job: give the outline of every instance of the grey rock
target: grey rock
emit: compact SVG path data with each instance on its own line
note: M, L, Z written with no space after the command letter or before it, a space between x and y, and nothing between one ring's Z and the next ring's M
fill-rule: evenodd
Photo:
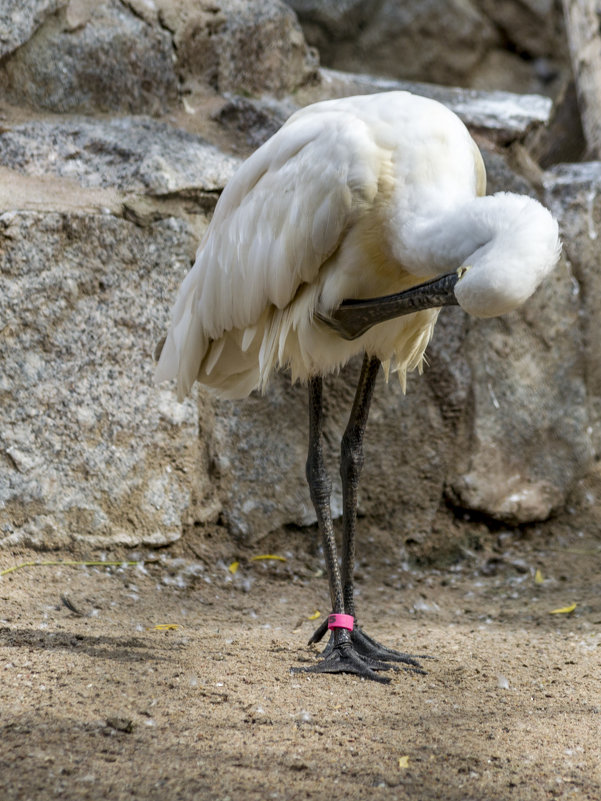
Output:
M487 194L492 194L499 191L505 191L528 195L532 194L533 190L532 186L525 177L520 174L515 172L508 166L506 156L495 150L481 149L486 171L487 185Z
M297 108L293 103L291 108L280 104L276 104L265 98L258 100L232 95L228 100L214 116L215 120L228 130L238 132L244 136L246 144L254 148L258 147L274 134Z
M233 91L255 94L289 92L315 78L318 61L315 52L308 47L293 12L281 0L220 0L216 2L189 0L157 0L151 4L138 0L105 0L99 3L88 0L29 1L25 9L11 3L6 15L0 18L0 43L6 56L0 67L0 92L11 102L62 113L103 111L160 114L178 101L181 94L209 87L220 92Z
M462 507L514 524L542 520L563 507L579 479L592 471L601 446L600 428L601 363L595 319L601 314L597 240L601 214L597 198L601 177L601 164L560 165L544 174L545 201L559 219L565 254L558 268L520 312L490 321L470 321L464 347L472 375L472 408L467 422L469 446L461 452L447 480L448 496ZM497 160L497 183L524 191L503 177Z
M369 14L373 11L373 3L368 0L340 0L331 3L330 0L287 0L288 4L294 10L301 21L323 26L334 37L340 38L351 33L356 33L356 26L364 22Z
M290 9L280 0L220 0L200 3L189 0L157 0L161 24L172 32L176 52L177 68L184 91L193 90L197 83L209 86L222 93L229 91L259 95L266 93L280 94L291 91L315 77L318 57L306 44L299 24Z
M294 90L297 86L314 78L318 63L316 53L308 49L301 30L294 16L283 2L271 0L250 4L244 0L229 0L228 4L231 8L222 36L217 81L219 91L235 90L261 94L265 92L277 95Z
M312 100L346 96L354 94L370 94L386 91L407 91L434 99L446 105L460 117L468 127L481 131L502 145L523 138L531 129L548 123L551 113L553 101L541 95L523 95L502 91L486 92L477 90L446 87L426 83L395 80L322 68L320 72L322 80L319 86L305 95Z
M67 0L3 0L0 10L0 58L12 52L27 41L49 16L66 3Z
M7 289L2 298L3 418L0 443L3 465L1 525L5 543L55 544L80 538L92 543L163 543L179 537L187 524L221 519L236 537L251 543L284 524L306 525L314 519L303 472L307 445L306 390L277 375L266 395L234 403L215 400L201 389L181 407L168 387L153 387L150 352L162 330L178 284L192 259L198 239L183 220L171 217L141 228L111 214L14 212L2 215L2 267ZM443 310L423 377L411 376L406 397L394 383L379 382L368 427L365 470L360 490L360 510L373 523L394 532L399 543L425 540L445 502L513 524L542 520L562 505L576 480L587 471L593 456L580 324L580 298L564 265L520 314L493 321L471 321L458 309ZM334 484L333 513L341 515L341 498L337 463L340 439L351 403L359 365L354 363L326 382L326 439ZM154 192L157 181L141 181L137 165L124 174L116 154L110 168L104 161L111 137L102 129L106 147L82 151L98 154L104 183ZM62 146L30 155L38 170L62 176L74 153ZM128 119L132 138L122 129L126 165L144 152L146 121ZM161 133L173 137L171 153L188 146L194 154L199 142L193 137L182 137L167 127ZM3 153L25 152L30 130L20 128ZM81 162L73 175L85 183L94 162ZM511 186L511 172L497 163L498 183ZM574 190L571 179L558 173L557 182Z
M570 74L569 60L566 48L561 5L548 0L507 0L501 4L493 0L426 0L410 0L400 3L395 0L343 0L286 0L298 15L308 42L319 49L322 63L328 67L353 72L363 72L397 79L427 81L448 85L554 95Z
M143 116L120 118L56 117L6 125L0 135L0 166L3 171L2 209L11 201L7 186L14 183L14 208L0 215L0 263L4 286L0 298L0 543L51 546L79 539L91 544L164 544L180 537L189 526L225 523L234 536L250 543L287 524L308 525L314 519L304 475L307 444L306 389L276 375L266 395L234 403L219 401L200 388L181 406L168 386L153 386L153 345L165 329L176 289L190 264L206 221L197 197L220 191L237 163L198 137ZM441 312L424 376L411 375L405 397L393 379L387 387L380 377L367 431L366 464L360 488L360 513L390 534L396 548L427 538L449 503L460 514L473 512L515 525L544 519L563 506L580 477L588 475L600 448L601 374L594 319L599 315L596 236L601 213L596 196L601 168L593 166L555 168L545 176L547 198L561 220L568 258L521 312L493 322L469 320L458 308ZM549 116L547 100L447 90L323 71L321 85L301 89L290 99L231 98L223 111L222 124L245 129L258 140L305 98L406 87L440 99L499 142L516 140ZM326 445L334 484L333 513L342 513L337 456L360 365L355 361L326 382ZM188 12L178 28L165 1L153 7L131 1L143 31L154 31L158 20L166 37L182 42L192 35L193 5L181 2ZM494 189L533 190L508 168L499 152L486 155ZM77 8L71 6L43 24L23 50L51 40L53 26L75 24ZM80 6L76 35L97 24L97 14L122 13L111 1L101 9ZM124 220L124 204L134 195L148 204L149 213ZM255 59L254 44L230 72L214 73L219 86L231 83L244 58ZM215 17L215 38L229 19L222 2L218 14L202 4L203 14ZM263 19L252 3L239 24ZM273 91L303 74L303 61ZM41 196L21 202L24 184Z
M469 362L472 376L470 413L465 421L468 447L457 451L455 465L447 480L451 495L461 508L478 511L492 518L514 524L544 520L564 506L573 485L592 465L594 453L590 430L584 367L581 356L582 336L579 324L580 308L564 261L520 312L489 321L470 322L463 349Z
M358 43L361 55L370 54L369 70L377 74L386 74L388 67L397 64L396 77L417 80L427 74L430 81L446 84L460 83L462 76L470 72L482 57L485 51L495 45L498 40L498 33L490 22L470 0L453 0L441 3L436 0L413 0L400 4L394 0L384 0L376 5L368 27L361 32ZM354 57L347 63L346 53L338 63L343 68L353 68ZM444 30L444 48L438 46Z
M185 222L171 218L144 229L106 213L11 212L0 215L1 265L4 289L0 297L0 318L3 322L0 342L2 418L0 429L0 539L5 544L21 542L46 547L80 539L89 543L164 544L181 536L183 524L198 517L197 496L203 485L196 405L193 399L180 406L168 390L152 386L152 350L157 321L165 324L169 297L188 268L194 243Z
M506 141L524 136L535 125L545 124L549 120L553 102L548 98L540 95L518 94L507 92L481 92L474 90L457 90L447 105L472 128L490 131L498 131Z
M561 18L554 0L523 0L501 3L490 0L481 0L480 6L489 19L505 32L514 47L531 58L536 57L547 58L557 54L558 49L565 52L566 45L565 38L557 34L562 30Z
M498 144L505 145L524 138L529 132L546 126L550 121L553 104L549 98L541 95L526 95L500 91L485 91L447 87L426 83L394 80L364 74L348 73L320 67L318 82L281 100L271 98L249 99L233 95L215 117L227 127L248 126L249 136L253 144L259 144L300 107L323 100L360 94L371 94L389 91L406 91L439 101L456 113L471 130L481 133ZM517 184L521 178L513 172L511 179ZM496 157L492 154L491 161Z
M123 191L142 192L157 196L191 192L216 192L224 188L240 161L224 154L200 138L169 125L144 117L125 117L104 120L80 117L63 120L35 121L5 128L0 134L0 164L28 175L54 175L75 180L84 187L114 187Z
M601 453L601 345L599 337L598 322L601 315L601 278L599 268L599 238L601 234L601 161L587 163L558 165L550 169L545 176L545 185L547 201L560 220L564 236L564 252L571 279L571 294L578 303L580 311L579 323L582 330L582 347L581 354L586 381L587 403L590 415L590 432L596 456Z
M365 28L374 9L374 4L368 0L341 0L335 3L328 0L286 0L298 17L308 42L315 46L324 56L328 64L336 55L336 43L348 39L357 40L360 30Z
M302 2L291 0L292 7L298 9L310 42L319 46L324 63L337 69L366 72L409 80L426 79L447 84L460 81L480 60L487 49L496 44L499 38L495 28L471 0L453 0L449 2L414 0L402 3L391 0L381 2L367 1L359 11L354 4L345 3L341 9L336 2ZM316 36L316 29L323 32Z
M158 26L150 25L118 0L107 0L96 5L79 27L72 27L65 9L48 18L32 37L4 60L0 70L0 90L12 102L59 112L86 111L110 111L160 113L178 97L178 82L174 67L173 43L170 34Z
M264 397L255 393L247 399L235 402L223 401L216 402L215 424L212 433L215 468L220 484L224 521L235 537L250 543L285 524L307 525L315 520L304 476L304 466L306 459L306 394L302 387L291 387L287 375L277 375Z

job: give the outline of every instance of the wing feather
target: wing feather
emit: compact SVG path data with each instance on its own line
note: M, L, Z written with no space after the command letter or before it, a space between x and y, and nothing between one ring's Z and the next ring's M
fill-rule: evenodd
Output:
M314 113L298 112L266 143L243 164L224 190L205 236L198 250L194 266L182 284L172 315L172 322L157 370L157 380L178 376L178 395L185 394L197 377L209 343L229 331L253 327L270 304L282 310L293 300L301 284L314 282L321 266L336 249L355 216L377 194L380 163L378 148L367 125L348 109L341 107ZM261 349L261 362L266 361L276 345L277 332L272 331ZM243 343L248 347L249 339L244 336Z

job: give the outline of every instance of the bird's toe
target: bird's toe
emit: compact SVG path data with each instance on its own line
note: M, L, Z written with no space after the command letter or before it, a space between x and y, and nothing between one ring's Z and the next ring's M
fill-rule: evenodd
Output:
M293 673L346 673L351 674L382 683L389 683L390 679L380 675L378 671L396 670L396 667L381 661L364 657L358 654L351 643L343 643L327 649L322 658L318 663L309 667L295 668L291 669Z
M426 672L422 667L418 660L425 659L431 659L432 657L424 654L416 655L409 654L392 649L379 643L363 631L359 626L355 625L351 637L353 645L357 653L367 659L378 660L385 662L395 662L408 666L404 669L414 672L425 674Z

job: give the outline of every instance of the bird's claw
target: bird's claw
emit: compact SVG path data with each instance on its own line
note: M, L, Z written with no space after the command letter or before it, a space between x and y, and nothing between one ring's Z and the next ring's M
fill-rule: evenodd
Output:
M351 642L357 655L365 659L383 664L390 662L401 663L409 667L403 668L411 672L426 674L418 659L429 659L434 658L427 655L412 655L397 651L380 644L364 632L355 621L355 625L350 634ZM317 643L324 637L328 629L328 623L327 619L318 627L309 640L309 644ZM324 660L328 658L335 648L334 640L332 636L322 654Z
M345 642L332 647L323 654L324 658L316 664L309 667L303 667L291 668L291 672L296 673L347 673L352 674L381 683L389 683L391 679L379 675L377 671L396 669L391 665L359 655L350 642Z
M397 662L409 666L405 669L415 673L427 674L417 659L428 658L432 658L426 655L412 655L397 651L380 644L368 635L360 628L360 627L356 626L351 634L351 639L355 648L359 654L370 659L381 660L385 662Z
M311 637L308 642L309 645L314 644L320 641L324 637L328 630L328 616L325 619L315 631Z

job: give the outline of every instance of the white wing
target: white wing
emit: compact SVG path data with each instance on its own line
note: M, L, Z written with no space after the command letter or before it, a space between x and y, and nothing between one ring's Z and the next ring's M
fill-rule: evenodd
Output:
M372 202L377 193L380 161L372 129L356 116L348 100L337 106L319 104L296 114L267 142L244 163L223 192L210 225L198 251L195 264L181 286L173 311L172 321L156 372L157 382L178 376L178 395L185 395L196 378L209 344L228 331L252 327L269 305L282 309L292 301L301 285L313 282L322 264L336 250L344 233L364 207Z

